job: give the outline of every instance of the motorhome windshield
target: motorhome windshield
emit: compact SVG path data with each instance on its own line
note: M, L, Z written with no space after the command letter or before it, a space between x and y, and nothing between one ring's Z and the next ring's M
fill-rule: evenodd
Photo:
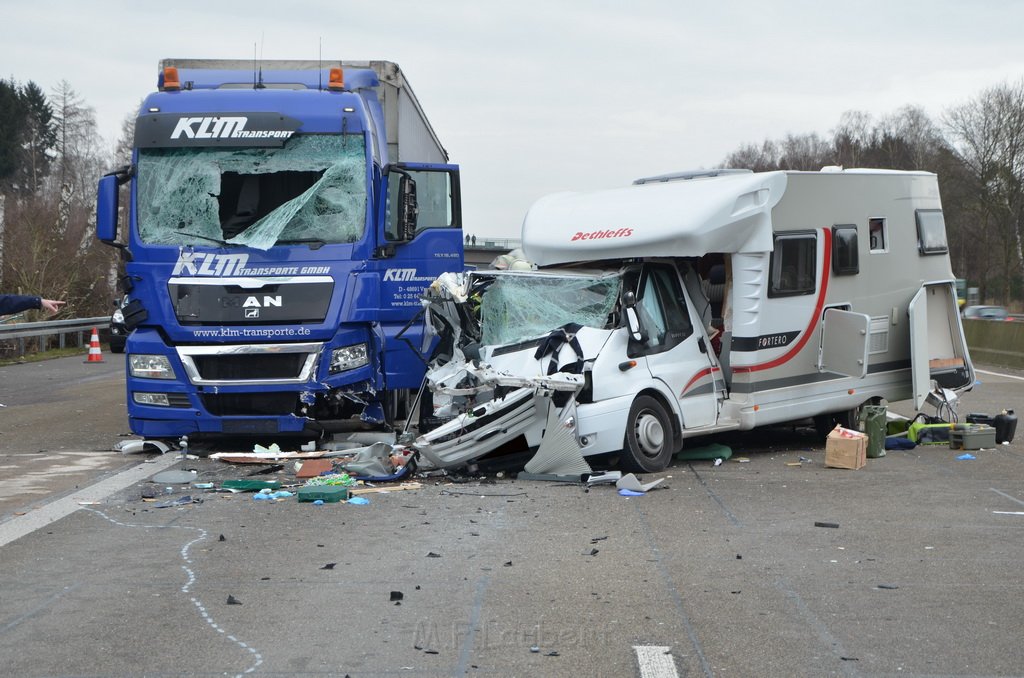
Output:
M361 135L299 135L280 148L164 148L140 149L137 173L137 210L139 235L144 243L174 245L231 244L267 249L277 244L302 243L350 243L361 239L365 226L366 194L365 147Z
M621 278L615 274L596 277L516 274L497 276L482 296L480 311L483 344L495 345L513 343L540 336L571 322L600 329L609 327L613 321L613 312L618 301Z

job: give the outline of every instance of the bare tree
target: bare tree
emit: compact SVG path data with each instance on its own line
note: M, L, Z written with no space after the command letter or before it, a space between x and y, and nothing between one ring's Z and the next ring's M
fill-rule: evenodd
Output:
M977 98L949 110L943 119L955 152L969 172L976 189L972 207L982 227L987 255L994 259L989 266L981 270L983 297L989 283L997 288L998 300L1005 304L1009 302L1013 289L1019 285L1024 272L1024 233L1021 226L1024 213L1024 79L1014 84L1005 84L984 90Z
M736 151L729 155L723 162L724 167L749 169L756 172L774 170L778 168L778 150L774 142L766 139L759 148L754 144L749 144L742 146Z
M872 117L868 112L850 110L843 113L837 126L833 131L833 143L836 164L846 167L862 167L864 151L871 145L872 131Z

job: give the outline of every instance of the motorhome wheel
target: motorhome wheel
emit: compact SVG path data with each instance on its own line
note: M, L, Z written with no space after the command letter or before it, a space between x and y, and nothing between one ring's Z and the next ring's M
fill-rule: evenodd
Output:
M813 417L816 434L824 439L838 424L844 428L855 429L857 428L860 407L853 409L819 415Z
M621 470L640 472L657 472L667 467L674 451L672 426L669 416L662 405L655 398L641 395L633 402L628 419L624 445L624 453L620 459Z

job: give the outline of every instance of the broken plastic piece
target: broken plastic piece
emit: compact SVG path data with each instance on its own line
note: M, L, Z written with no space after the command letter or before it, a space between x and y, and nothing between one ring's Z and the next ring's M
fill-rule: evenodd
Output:
M126 454L157 451L163 454L169 451L170 447L166 444L160 441L138 440L126 440L119 442L113 446L113 450Z
M586 483L589 486L604 484L615 484L622 476L621 471L608 471L603 473L592 474L587 478Z
M660 478L654 481L647 483L641 483L637 477L632 472L623 476L616 482L616 486L620 489L626 489L634 492L645 493L659 484L664 481L664 478Z
M965 453L955 457L959 460L973 460L977 458L973 455L969 453Z
M152 478L152 482L160 484L181 484L190 483L197 478L197 471L193 470L167 470L155 474Z
M624 488L619 488L618 493L622 496L632 497L633 496L644 496L646 493L642 491L637 491Z
M575 434L574 407L566 405L560 417L554 405L550 405L545 432L537 451L533 458L525 464L524 469L528 474L550 474L558 476L574 476L577 482L583 474L592 474L592 469L585 460Z
M226 489L242 491L257 491L265 489L275 490L280 489L281 485L279 481L250 480L234 479L222 481L222 487Z
M363 497L355 496L348 499L348 504L362 505L366 505L370 504L370 500Z
M187 495L154 505L157 508L165 508L181 506L196 503L201 503L201 500L195 500L190 496Z

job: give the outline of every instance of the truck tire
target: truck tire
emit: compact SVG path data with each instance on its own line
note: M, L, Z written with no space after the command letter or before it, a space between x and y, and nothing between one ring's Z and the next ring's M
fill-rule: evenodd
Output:
M670 417L660 402L653 397L641 395L634 400L628 417L623 450L619 464L623 471L650 473L664 470L668 465L675 451L673 429Z

